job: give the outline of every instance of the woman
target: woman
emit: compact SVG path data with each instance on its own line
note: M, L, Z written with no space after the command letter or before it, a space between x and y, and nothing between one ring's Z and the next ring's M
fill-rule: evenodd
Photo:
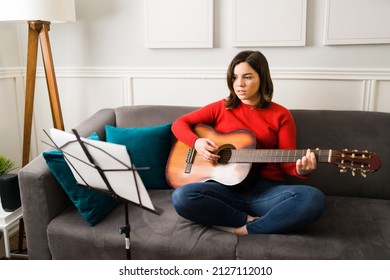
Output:
M287 185L284 181L284 174L305 178L316 169L317 162L314 153L307 149L307 154L295 163L270 163L263 165L253 164L250 174L244 181L234 186L227 186L215 181L195 182L177 188L172 195L173 204L178 214L197 223L215 226L233 232L238 235L258 233L283 233L303 229L318 219L323 212L325 203L324 196L320 191L312 187L303 185ZM272 102L273 86L267 61L263 54L257 51L244 51L237 54L229 65L227 76L227 83L231 94L226 99L215 102L179 118L172 124L172 131L179 140L194 148L198 154L202 156L204 160L212 162L218 160L219 156L213 153L219 148L211 139L200 138L191 129L198 124L208 124L221 134L240 129L250 130L256 136L256 144L258 149L296 149L296 130L293 118L288 110L282 106Z

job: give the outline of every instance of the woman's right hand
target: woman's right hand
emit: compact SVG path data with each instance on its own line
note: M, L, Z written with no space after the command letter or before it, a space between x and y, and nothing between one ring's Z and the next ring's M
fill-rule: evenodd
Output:
M213 162L219 159L221 157L213 153L218 149L218 147L211 139L205 138L198 138L195 142L194 147L199 155L201 155L203 159L209 162Z

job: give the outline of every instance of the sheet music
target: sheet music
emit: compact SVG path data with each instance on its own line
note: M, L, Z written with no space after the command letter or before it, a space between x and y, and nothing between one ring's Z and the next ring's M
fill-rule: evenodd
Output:
M131 170L132 165L127 151L125 146L107 142L81 138L93 159L95 165L89 160L86 154L77 140L76 135L53 128L49 130L51 137L54 142L62 151L66 160L72 171L78 183L82 185L87 185L93 188L110 191L96 167L99 167L103 172L115 194L119 197L155 211L156 211L148 193L138 173L136 170Z

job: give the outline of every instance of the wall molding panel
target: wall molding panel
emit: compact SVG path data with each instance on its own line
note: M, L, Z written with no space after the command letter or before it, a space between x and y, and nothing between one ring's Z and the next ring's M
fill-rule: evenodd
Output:
M238 47L273 46L306 46L306 26L307 0L275 0L271 1L265 0L233 0L233 46Z
M0 79L11 78L25 77L25 69L20 67L11 67L9 68L0 68Z
M148 48L213 48L213 0L145 0L145 46Z
M336 0L326 0L325 15L324 45L331 45L364 44L386 44L390 43L390 19L389 15L390 9L390 1L364 0Z
M200 79L205 78L225 78L226 74L226 68L222 67L192 68L130 68L120 67L116 68L110 67L58 67L56 70L56 77L59 78L196 78ZM390 80L390 68L308 68L298 67L292 68L276 67L270 68L273 79L327 79L344 80L348 79L357 80L365 80L369 79L376 80ZM13 68L0 68L0 79L11 78L25 78L26 73L24 67L15 67ZM37 78L45 78L44 68L41 67L37 67Z
M0 129L2 132L0 139L0 146L2 154L10 158L14 159L19 167L21 166L22 157L23 127L24 105L24 99L23 72L16 69L6 68L8 69L0 69L0 117L2 121L0 124Z
M226 78L226 68L222 67L188 68L172 68L168 67L164 68L130 68L120 67L116 68L110 67L76 67L72 68L66 67L60 67L56 69L56 77L59 78L174 78L215 79ZM305 80L309 79L350 80L390 80L390 68L320 68L294 67L271 67L270 70L273 79L300 79ZM22 67L8 70L6 68L0 69L0 79L3 78L25 77L25 69ZM44 78L45 76L43 68L37 68L37 77Z

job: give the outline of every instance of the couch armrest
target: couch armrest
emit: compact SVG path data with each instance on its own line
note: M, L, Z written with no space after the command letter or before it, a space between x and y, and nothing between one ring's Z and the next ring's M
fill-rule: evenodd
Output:
M105 140L105 131L104 127L105 125L109 125L116 126L116 118L115 109L107 108L106 109L102 109L97 112L85 120L75 128L76 130L81 136L86 137L90 135L91 133L96 132L101 140Z
M39 156L21 169L19 173L19 182L21 193L21 198L23 209L23 217L27 241L28 254L30 259L51 259L51 254L48 245L46 229L51 220L72 203L71 202L48 168L43 157Z

